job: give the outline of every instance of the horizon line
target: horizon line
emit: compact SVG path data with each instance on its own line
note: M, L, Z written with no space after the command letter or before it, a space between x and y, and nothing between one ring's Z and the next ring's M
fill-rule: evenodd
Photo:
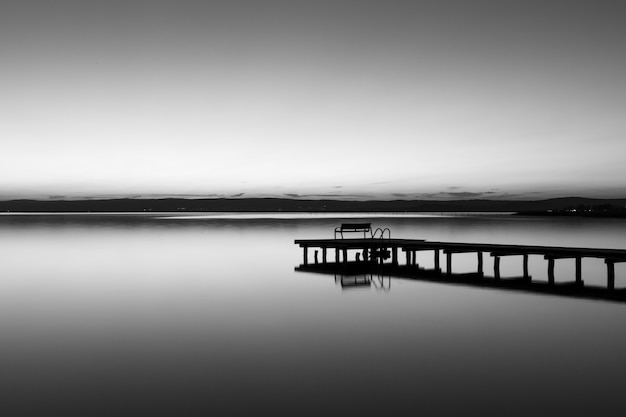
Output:
M174 195L162 195L158 196L142 195L133 195L129 196L104 196L84 197L80 196L36 197L0 198L3 203L22 201L45 202L72 202L76 201L87 202L122 200L277 200L310 201L365 202L423 201L440 202L483 201L494 201L528 202L554 200L578 199L591 200L626 200L626 197L589 197L577 195L554 197L545 197L536 199L530 198L521 198L517 196L487 197L481 196L453 198L413 197L385 197L363 196L335 196L305 195L275 196L263 195L253 196L231 195L207 195L203 196L191 195L178 196Z

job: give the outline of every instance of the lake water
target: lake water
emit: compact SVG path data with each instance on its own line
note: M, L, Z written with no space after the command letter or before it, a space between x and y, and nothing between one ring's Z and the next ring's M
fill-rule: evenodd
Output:
M293 271L302 261L302 252L293 239L331 238L334 227L355 215L276 214L252 215L85 214L81 215L0 215L0 390L2 414L63 415L74 412L83 415L224 415L242 412L291 415L332 413L391 415L405 410L406 415L480 413L491 415L605 414L623 407L626 347L626 304L395 279L386 288L368 287L343 291L332 276ZM616 219L548 218L501 215L403 215L361 214L358 219L391 229L392 237L447 241L571 246L626 249L626 221ZM587 284L606 285L606 268L601 260L584 259L582 276ZM556 280L574 280L574 260L559 260L556 264ZM502 276L520 276L521 258L504 257L501 264ZM475 271L476 256L454 255L454 272ZM533 279L547 280L546 260L531 256L529 268ZM626 265L616 264L616 287L626 287ZM419 254L418 263L432 265L432 253ZM490 271L492 259L485 255L485 271Z

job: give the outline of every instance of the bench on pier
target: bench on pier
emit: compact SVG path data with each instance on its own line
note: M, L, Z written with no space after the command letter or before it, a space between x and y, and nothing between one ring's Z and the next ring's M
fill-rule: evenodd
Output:
M334 229L334 236L336 240L338 235L343 239L344 237L344 233L363 233L363 238L368 238L368 232L371 239L373 236L371 225L371 223L344 223Z

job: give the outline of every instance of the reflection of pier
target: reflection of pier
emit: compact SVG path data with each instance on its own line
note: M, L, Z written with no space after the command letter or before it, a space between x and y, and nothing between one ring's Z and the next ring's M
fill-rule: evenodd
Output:
M327 239L295 240L295 244L303 248L303 264L295 269L301 271L335 274L356 273L376 273L390 276L491 287L507 288L593 298L616 299L626 301L626 289L615 287L615 263L626 262L626 250L517 245L460 243L448 242L434 242L422 240L362 238L364 239ZM582 258L596 258L603 259L606 266L607 275L606 288L585 286L582 275ZM530 255L541 255L547 262L548 281L533 281L528 270L528 260ZM460 274L453 271L453 254L472 253L476 254L476 272ZM555 269L556 261L561 259L574 259L576 267L575 276L571 282L555 282ZM521 256L521 276L502 278L500 271L500 259L505 256ZM420 267L415 260L418 251L429 251L433 253L434 267L430 269ZM485 275L483 264L484 253L493 257L493 276ZM442 271L441 254L445 257L445 272ZM329 251L334 253L334 263L329 258ZM314 249L313 260L309 255Z
M344 289L364 287L373 287L378 290L389 291L391 283L391 277L376 273L372 273L368 271L361 274L347 274L344 272L334 273L335 277L335 283L340 285Z
M378 290L389 291L391 284L391 276L386 272L387 268L360 262L349 262L339 264L333 263L306 265L300 265L296 270L329 275L334 275L335 283L345 290L355 288L366 288L373 287Z

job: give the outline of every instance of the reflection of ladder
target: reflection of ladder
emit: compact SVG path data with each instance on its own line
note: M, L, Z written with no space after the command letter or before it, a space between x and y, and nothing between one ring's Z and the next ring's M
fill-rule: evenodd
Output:
M391 281L391 277L390 275L386 276L379 274L378 275L376 279L377 280L372 280L372 282L377 290L388 291L390 291Z

